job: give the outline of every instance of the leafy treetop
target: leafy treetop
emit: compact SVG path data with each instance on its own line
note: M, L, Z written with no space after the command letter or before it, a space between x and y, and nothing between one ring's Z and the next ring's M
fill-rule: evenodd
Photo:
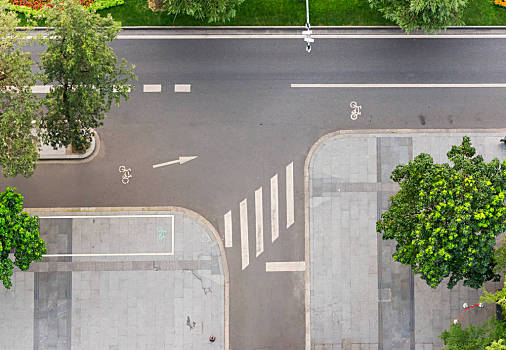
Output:
M506 160L501 164L496 158L487 164L480 155L476 155L469 137L465 136L460 146L453 146L447 155L452 164L435 164L430 155L421 153L406 165L398 165L390 177L400 185L400 191L391 198L391 206L381 217L377 224L377 232L383 232L383 239L393 239L397 241L396 250L393 255L394 260L411 266L412 270L434 288L449 276L448 288L453 288L460 280L464 280L464 285L479 289L486 280L498 280L498 275L493 271L494 265L493 254L497 236L506 230L506 208L505 201L506 175Z
M31 88L35 83L36 78L31 69L32 61L28 52L20 50L26 42L26 32L15 30L19 24L19 20L15 14L5 10L0 1L0 163L3 169L4 176L15 176L19 174L28 177L32 175L38 159L38 140L37 133L40 110L38 101L32 93Z
M13 188L7 187L5 192L0 193L0 279L6 288L10 289L12 283L10 279L13 273L13 264L22 270L27 270L32 261L42 261L42 255L46 253L45 242L39 236L39 224L38 217L32 217L23 211L23 196L15 191ZM8 256L13 252L14 261Z
M102 17L92 10L85 9L77 0L54 0L52 8L45 7L46 25L54 28L42 42L48 48L41 56L41 67L44 72L43 79L44 84L54 84L45 101L47 111L42 119L42 126L45 130L44 141L55 147L72 145L79 150L85 150L91 142L92 129L101 125L113 102L118 105L121 99L128 99L132 80L137 78L133 73L133 65L128 67L125 58L119 64L113 49L109 45L121 29L119 24L114 21L110 15Z
M408 32L420 29L426 32L438 32L452 25L464 25L461 19L464 10L467 6L468 0L369 0L370 6L382 13L384 17L396 23L403 29Z

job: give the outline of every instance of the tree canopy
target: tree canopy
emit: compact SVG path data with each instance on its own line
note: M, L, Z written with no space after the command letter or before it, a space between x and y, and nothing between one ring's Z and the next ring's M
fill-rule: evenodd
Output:
M39 224L38 217L32 217L23 211L23 196L15 191L13 188L7 187L5 192L0 193L0 279L8 290L12 285L11 279L14 265L23 270L27 270L32 261L38 261L42 260L42 255L46 253L45 242L39 236ZM10 253L13 253L14 260L11 259Z
M445 345L444 350L494 350L503 349L504 340L506 337L506 322L497 320L493 318L481 325L475 326L471 325L467 328L462 328L461 323L452 324L448 330L444 330L440 336Z
M26 36L24 31L17 31L16 27L20 24L16 14L5 10L0 6L0 163L3 168L3 176L15 176L19 174L28 177L33 174L38 158L38 140L37 133L40 110L38 101L32 93L31 88L35 83L35 77L31 70L32 62L30 53L20 50L26 42Z
M450 290L462 279L465 286L480 288L487 280L498 280L499 276L494 271L494 264L493 254L497 236L506 230L506 207L505 203L506 171L506 160L501 163L496 158L488 163L484 161L482 156L476 154L469 137L465 136L460 146L453 146L447 155L452 164L436 164L430 155L421 153L406 165L398 165L391 175L392 180L400 184L400 191L392 197L390 207L377 223L377 231L383 234L383 239L393 239L397 241L396 250L393 255L394 260L411 266L413 272L426 281L429 286L435 288L447 277Z
M468 0L369 0L370 6L382 13L385 18L394 22L407 32L420 29L426 32L438 32L452 25L463 25L462 18L463 11L467 5Z
M113 20L110 14L104 18L92 11L84 8L79 2L71 0L56 0L51 8L46 6L46 25L54 28L42 42L48 48L41 56L41 67L43 71L43 83L53 85L50 92L46 97L45 104L47 111L43 116L41 125L44 131L44 141L55 147L71 145L80 151L86 149L91 141L92 129L101 125L113 102L119 104L121 98L128 99L131 81L136 78L133 72L134 65L128 67L125 58L119 63L113 49L108 45L120 32L120 25Z
M236 9L244 0L162 0L162 8L169 14L185 14L210 23L222 21L227 21L235 17Z

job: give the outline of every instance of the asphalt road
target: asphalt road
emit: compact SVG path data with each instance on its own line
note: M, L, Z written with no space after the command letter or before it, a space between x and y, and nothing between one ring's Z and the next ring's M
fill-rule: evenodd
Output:
M349 129L456 128L506 128L504 88L290 88L292 83L506 83L506 39L319 39L310 54L306 54L302 39L219 39L213 40L118 40L113 43L117 55L135 64L139 79L129 101L112 110L99 132L103 143L99 155L90 163L74 165L40 164L31 179L0 180L1 187L15 184L25 196L25 207L141 206L173 205L192 209L204 216L224 235L223 214L232 209L234 247L226 249L230 272L230 340L232 349L304 349L305 326L303 273L265 273L265 261L304 261L304 162L310 148L321 136L332 131ZM290 162L294 163L295 185L295 225L284 230L286 206L280 205L280 238L272 244L269 238L269 180L275 174L279 175L280 203L284 195L284 170ZM255 258L254 190L264 187L265 252ZM239 231L239 201L248 198L250 265L242 271ZM200 156L187 164L153 169L151 165L176 159L181 155ZM122 185L118 165L131 167L133 177L128 185ZM355 121L350 119L349 101L357 101L362 107L362 115ZM163 93L146 94L142 92L142 84L161 84ZM192 84L192 93L174 94L173 84Z

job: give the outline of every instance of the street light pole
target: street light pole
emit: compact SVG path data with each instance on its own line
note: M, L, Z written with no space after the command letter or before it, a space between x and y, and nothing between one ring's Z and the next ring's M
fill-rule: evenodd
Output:
M312 31L310 30L309 13L309 0L306 0L306 30L301 33L305 36L304 40L306 43L306 50L308 53L311 52L311 43L315 41L311 37Z

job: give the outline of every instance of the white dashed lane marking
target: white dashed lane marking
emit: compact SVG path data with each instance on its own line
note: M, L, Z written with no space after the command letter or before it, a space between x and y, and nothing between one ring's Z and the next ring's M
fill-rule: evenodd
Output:
M174 86L174 90L175 92L190 93L191 91L191 84L175 84Z
M144 84L143 87L143 92L148 93L160 93L162 89L162 88L161 84Z

